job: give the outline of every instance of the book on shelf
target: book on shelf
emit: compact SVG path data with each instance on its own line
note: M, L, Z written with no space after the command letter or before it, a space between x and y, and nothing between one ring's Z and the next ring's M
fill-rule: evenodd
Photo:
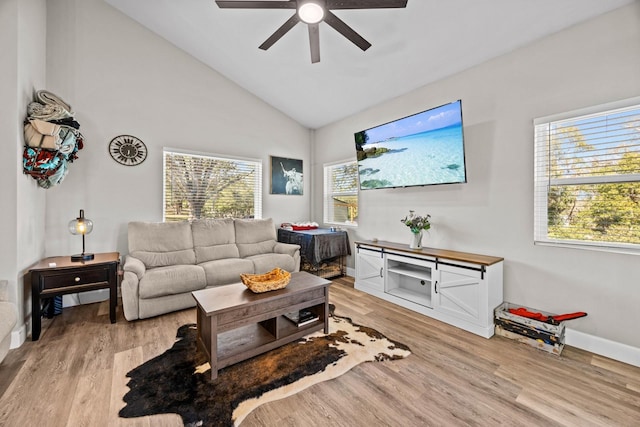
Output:
M299 327L303 326L316 321L319 319L319 316L313 312L307 309L303 309L298 311L287 313L284 316L295 324Z

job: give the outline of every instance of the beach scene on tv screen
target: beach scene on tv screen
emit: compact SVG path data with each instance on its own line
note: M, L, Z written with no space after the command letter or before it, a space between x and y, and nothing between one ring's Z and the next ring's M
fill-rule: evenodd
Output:
M457 101L373 128L355 134L360 184L361 189L384 188L453 183L461 183L466 181L465 173L463 132L461 108L461 102Z

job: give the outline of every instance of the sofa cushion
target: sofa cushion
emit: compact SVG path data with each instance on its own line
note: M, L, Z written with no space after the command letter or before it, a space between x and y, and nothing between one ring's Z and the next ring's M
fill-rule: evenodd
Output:
M209 261L228 258L239 258L240 256L235 240L235 229L233 219L205 219L193 221L191 225L193 234L193 240L195 249L196 261L198 264Z
M199 264L205 271L207 283L207 287L223 285L240 282L240 274L246 273L253 274L254 272L254 264L251 260L239 258L230 258L211 261Z
M235 219L236 242L239 251L240 257L244 258L255 255L267 253L272 253L273 249L276 244L276 231L272 219L255 219L249 220Z
M202 267L195 265L177 265L171 266L159 267L147 270L139 285L139 296L143 299L154 298L169 295L179 294L205 288L206 284L205 272Z
M254 265L255 274L263 274L277 267L287 271L292 272L296 269L296 262L292 256L283 254L272 253L270 254L263 254L251 256L245 259L252 261Z
M196 262L191 226L187 221L181 222L154 223L150 222L129 222L128 227L128 237L129 253L143 262L146 267L150 268L183 264L195 264Z

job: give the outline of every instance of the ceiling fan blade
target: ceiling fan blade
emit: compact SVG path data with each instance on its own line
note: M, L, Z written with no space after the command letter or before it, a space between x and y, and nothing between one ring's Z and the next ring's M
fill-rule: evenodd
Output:
M300 20L297 13L290 18L279 28L264 42L258 47L263 50L267 50L298 23Z
M312 63L316 63L320 61L320 54L319 31L319 24L317 23L315 24L308 24L309 40L310 42L311 60Z
M295 0L285 1L248 1L232 0L226 1L220 0L216 0L216 4L221 8L241 8L264 9L297 9L297 4Z
M324 21L364 51L365 51L372 45L362 37L350 27L331 12L327 10L325 14Z
M387 8L405 8L407 4L407 0L326 0L326 7L329 9L364 9Z

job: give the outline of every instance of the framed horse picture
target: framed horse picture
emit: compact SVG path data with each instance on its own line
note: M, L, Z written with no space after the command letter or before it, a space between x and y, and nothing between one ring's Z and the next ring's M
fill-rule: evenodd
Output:
M302 160L279 157L274 156L270 156L271 170L271 181L270 194L303 195L303 162Z

